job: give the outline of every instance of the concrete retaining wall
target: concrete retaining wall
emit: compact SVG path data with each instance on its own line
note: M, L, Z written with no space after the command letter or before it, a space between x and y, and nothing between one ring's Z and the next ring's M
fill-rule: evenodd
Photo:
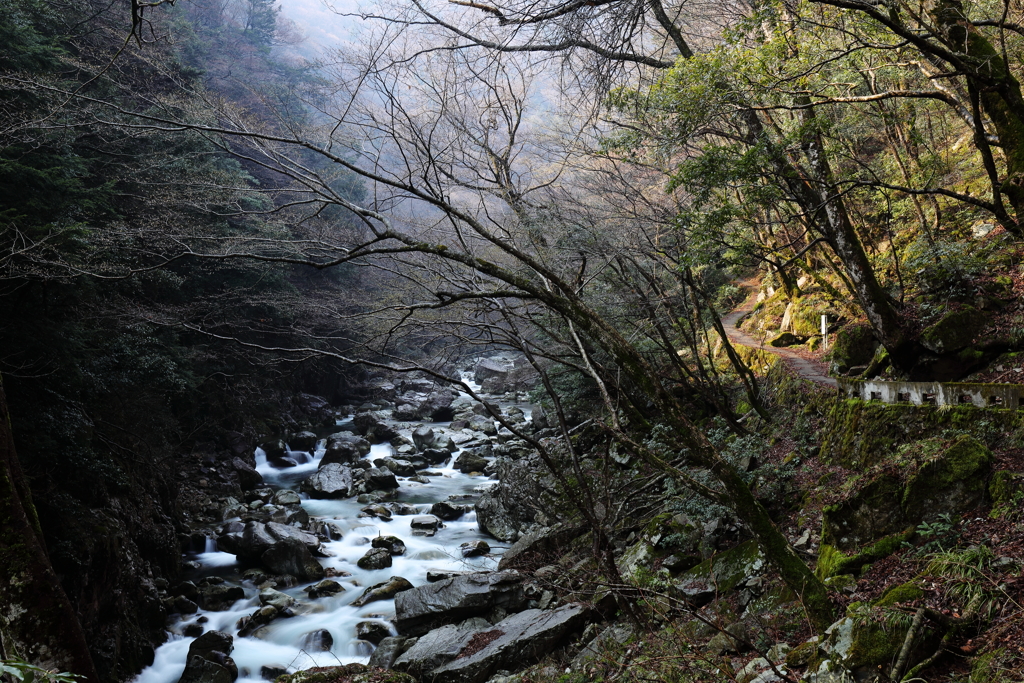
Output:
M838 379L840 397L888 403L907 403L915 405L973 405L979 407L1004 408L1016 410L1021 408L1024 403L1024 385L1005 384L867 381L860 380Z

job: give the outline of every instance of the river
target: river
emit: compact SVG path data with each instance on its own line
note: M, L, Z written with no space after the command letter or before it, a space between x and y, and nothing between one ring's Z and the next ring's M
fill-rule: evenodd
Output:
M340 540L322 543L332 556L319 561L346 590L333 596L310 599L303 590L309 583L278 589L297 599L298 616L276 619L259 632L260 637L239 637L236 621L260 608L259 589L240 575L243 568L232 554L217 551L213 540L207 543L207 551L185 557L200 564L181 578L195 581L212 574L244 589L246 595L224 611L200 611L170 625L169 640L157 649L154 663L138 675L134 683L177 683L185 667L188 649L194 638L182 635L191 624L201 624L204 631L217 630L234 635L233 658L239 670L239 683L260 682L263 667L282 667L292 671L313 667L367 662L374 646L356 637L356 623L378 619L393 632L394 600L376 601L359 608L351 605L366 588L400 575L416 586L426 582L428 570L486 570L495 568L498 558L492 555L463 559L460 544L485 538L476 525L476 513L471 510L456 521L448 521L432 538L414 534L409 524L413 516L395 516L389 521L358 515L365 505L354 499L332 500L310 499L303 495L302 506L311 517L331 522L342 532ZM459 499L469 494L474 499L495 481L483 475L470 476L451 468L458 452L445 465L430 468L435 473L426 484L400 478L396 501L414 506L425 515L433 503L455 497L458 503L473 502ZM322 439L306 463L285 470L270 467L262 450L256 449L257 468L269 488L298 490L299 482L316 472L325 447ZM399 536L407 546L406 554L393 557L393 567L371 571L360 569L356 562L368 551L370 539L379 535ZM327 629L334 641L329 651L316 651L304 646L307 635L320 629ZM365 459L372 460L393 455L391 445L375 444ZM427 424L437 431L446 431L447 423ZM340 420L336 431L345 430L351 424ZM408 438L411 429L400 430Z

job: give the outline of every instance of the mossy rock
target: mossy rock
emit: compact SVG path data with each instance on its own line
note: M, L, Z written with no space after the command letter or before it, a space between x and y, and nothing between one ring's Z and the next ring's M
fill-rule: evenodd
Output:
M624 578L635 579L642 573L651 571L655 563L673 554L682 555L695 554L701 531L680 515L669 513L660 513L650 520L639 534L639 539L622 554L617 563L620 572Z
M1021 495L1024 494L1024 473L1003 470L993 473L988 486L988 493L992 506L991 517L999 517L1009 512L1014 512L1018 508Z
M819 658L819 650L820 646L818 637L814 638L795 647L787 653L785 660L786 666L790 668L794 668L807 667Z
M840 574L826 578L823 582L828 589L838 591L853 589L856 587L857 580L855 575L851 573Z
M876 607L890 607L900 603L911 602L924 597L924 591L913 581L888 588L872 605Z
M905 486L901 504L907 519L916 522L933 519L942 514L958 514L972 509L984 503L993 457L991 451L972 436L961 435L941 454L925 462Z
M822 541L846 552L880 538L893 535L904 529L937 519L941 515L959 516L984 503L993 456L986 446L970 435L960 435L951 442L944 439L927 439L900 451L891 462L899 468L877 469L866 476L842 502L825 508L823 516Z
M1016 432L1024 446L1024 414L1019 411L997 410L964 405L951 406L938 411L935 407L906 404L891 404L849 399L832 402L822 439L821 456L825 462L863 471L892 457L900 447L952 431L962 431L970 433L990 447L1005 434Z
M865 567L892 554L897 550L914 535L914 528L909 528L900 533L885 537L852 555L847 555L831 545L823 543L820 549L815 573L824 580L830 577L848 574L858 575L862 574Z
M826 508L823 515L822 542L847 551L880 538L898 533L908 526L900 502L904 489L898 477L882 472L841 503Z
M765 561L755 540L751 540L740 544L732 549L719 553L680 575L680 585L702 584L714 587L720 595L732 590L747 577L758 573L765 566Z
M920 343L926 348L940 355L955 352L968 346L974 337L987 320L987 316L973 307L967 306L957 311L949 312L933 324L924 329L920 338Z
M971 683L1001 683L1005 680L1003 676L1002 666L1003 662L1006 658L1006 649L1000 648L978 656L974 661L971 667L971 672L970 679Z
M850 324L837 331L829 357L836 372L844 375L852 367L868 365L873 359L877 345L873 330L869 325L859 324Z
M879 667L888 667L894 662L900 650L908 628L884 619L878 619L871 615L859 614L855 616L847 616L829 627L827 640L824 645L829 654L829 659L850 671L861 670L875 670Z

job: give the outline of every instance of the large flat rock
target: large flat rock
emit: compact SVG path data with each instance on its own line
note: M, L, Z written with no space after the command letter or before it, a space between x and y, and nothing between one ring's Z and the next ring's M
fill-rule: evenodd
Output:
M550 651L569 635L581 627L587 619L587 608L579 604L571 604L552 610L531 609L508 617L486 630L477 631L466 643L459 655L451 661L433 670L423 679L436 683L481 683L487 680L499 669L515 670L535 661Z
M395 595L396 623L399 632L405 635L420 635L440 626L460 621L470 617L483 615L498 606L514 611L523 607L525 603L522 585L523 578L517 570L471 573L420 586Z

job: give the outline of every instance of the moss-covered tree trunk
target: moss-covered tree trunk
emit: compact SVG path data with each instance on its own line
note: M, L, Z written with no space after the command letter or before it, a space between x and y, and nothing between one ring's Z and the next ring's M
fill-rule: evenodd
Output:
M99 681L78 619L50 564L27 482L22 473L15 449L11 421L0 377L0 564L0 627L7 656L17 656L39 666L78 674L93 682Z

